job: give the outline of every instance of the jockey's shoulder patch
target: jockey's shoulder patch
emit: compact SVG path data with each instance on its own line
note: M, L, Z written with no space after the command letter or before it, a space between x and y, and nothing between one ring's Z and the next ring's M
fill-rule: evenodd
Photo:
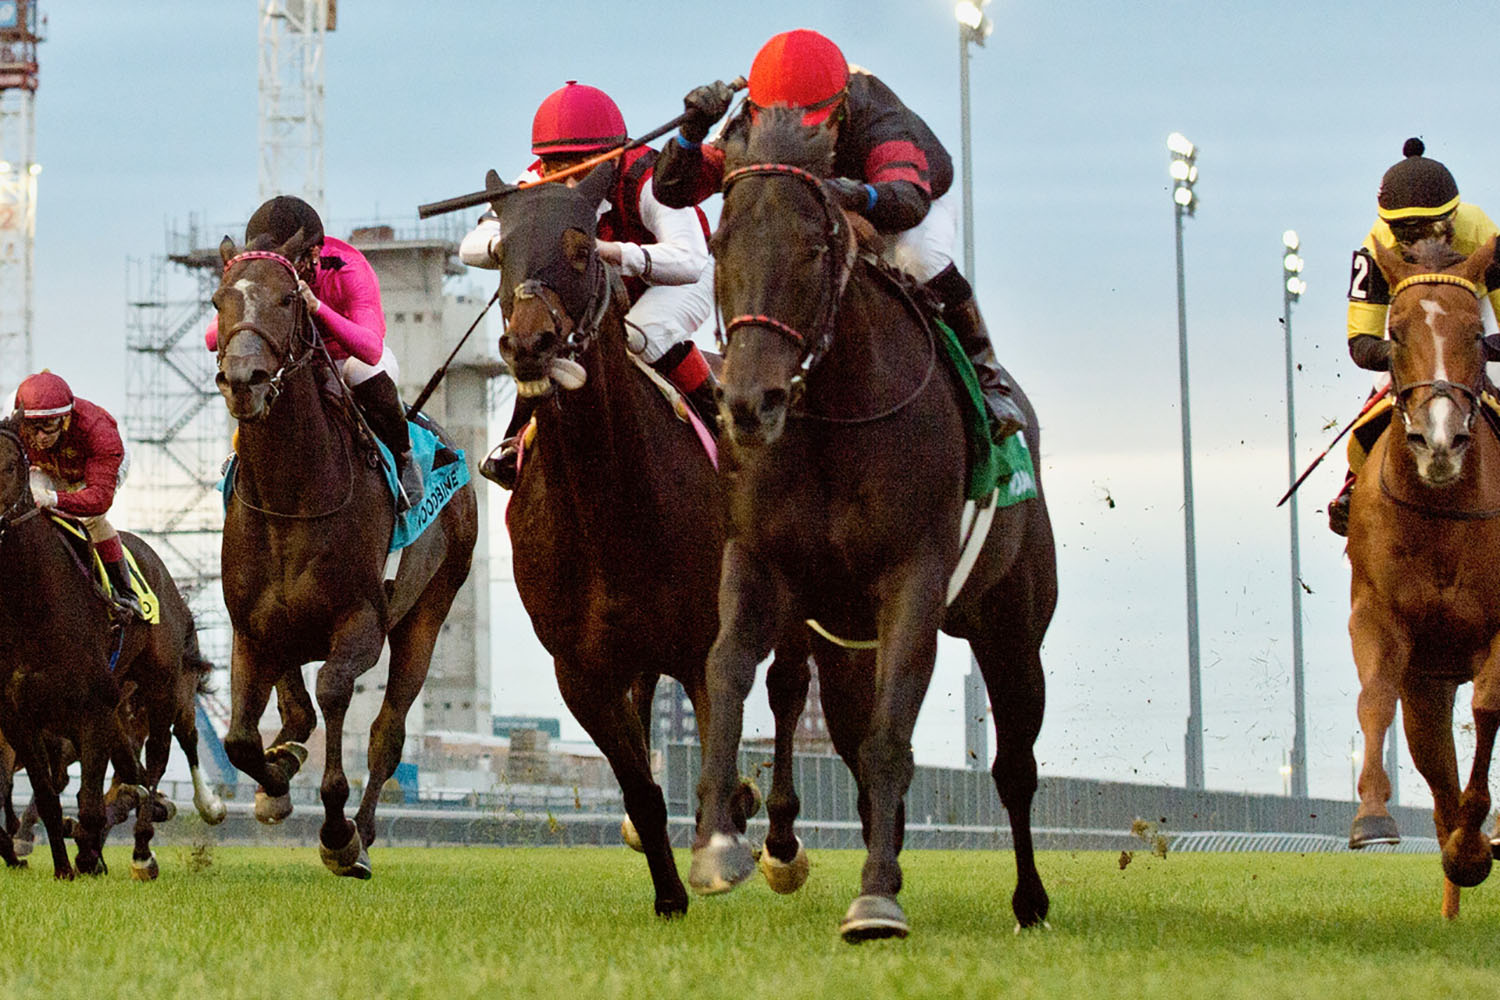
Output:
M1361 247L1353 252L1348 297L1349 301L1366 303L1374 305L1389 305L1390 299L1388 283L1377 265L1371 252L1366 247Z

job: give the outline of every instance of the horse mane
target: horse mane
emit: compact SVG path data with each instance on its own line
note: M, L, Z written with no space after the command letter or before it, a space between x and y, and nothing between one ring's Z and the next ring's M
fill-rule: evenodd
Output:
M725 144L725 173L750 164L777 163L798 167L820 177L829 176L832 171L835 151L836 133L831 129L818 126L810 127L802 125L803 110L780 105L762 108L745 130L733 130Z
M19 437L21 428L20 425L21 419L19 411L12 411L10 414L0 419L0 430L6 431Z
M1455 250L1448 242L1440 238L1429 238L1415 242L1403 255L1406 260L1435 272L1439 272L1466 259L1464 255Z

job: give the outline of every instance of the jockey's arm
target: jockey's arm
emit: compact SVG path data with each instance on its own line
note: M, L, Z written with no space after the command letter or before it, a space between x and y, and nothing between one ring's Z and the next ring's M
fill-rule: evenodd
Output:
M499 263L500 229L498 217L492 209L481 216L475 228L465 235L460 243L459 254L461 261L468 266L490 269L498 269Z
M678 136L666 142L653 167L651 188L655 198L661 205L671 208L686 208L700 203L719 191L723 176L724 154L722 149L711 143L690 143Z
M1348 300L1346 324L1348 349L1351 357L1360 368L1373 371L1389 371L1390 342L1385 338L1386 320L1390 298L1388 285L1374 258L1375 235L1373 231L1353 255L1347 296Z
M635 243L608 243L600 240L601 253L607 258L617 257L622 274L626 277L639 277L649 285L681 285L696 282L703 273L709 259L707 244L698 212L695 208L667 208L653 195L650 185L641 185L638 208L641 221L658 241L645 247Z
M116 437L114 449L95 452L84 461L84 487L76 491L58 490L56 509L70 515L82 518L99 516L107 512L111 507L118 484L119 467L123 457L123 446Z
M314 315L315 321L324 332L338 342L349 355L372 366L379 364L384 350L385 322L378 283L372 268L363 264L348 264L337 272L331 281L319 280L315 289L320 301Z

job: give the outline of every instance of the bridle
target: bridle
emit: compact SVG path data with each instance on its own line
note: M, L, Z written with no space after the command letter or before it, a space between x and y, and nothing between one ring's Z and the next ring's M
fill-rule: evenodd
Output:
M589 349L597 338L611 302L609 271L595 253L590 260L593 277L588 299L585 305L583 319L574 323L565 340L564 351L574 360ZM527 278L517 285L513 294L513 301L533 299L539 301L547 313L554 331L560 332L568 326L569 318L543 292L552 289L540 278ZM502 335L508 327L509 318L502 308Z
M793 390L800 389L811 369L819 363L831 347L839 304L853 271L858 251L858 243L843 211L816 175L799 167L778 163L759 163L744 166L728 172L723 178L721 189L726 199L734 183L751 176L792 178L809 186L815 193L823 212L823 241L828 250L823 287L831 290L830 294L820 295L818 312L809 331L805 332L775 317L762 314L743 314L732 317L724 326L718 337L721 349L726 347L737 329L749 326L770 329L800 346L799 372L792 380Z
M282 391L285 380L307 365L324 349L320 337L305 305L299 295L294 305L294 326L286 348L278 360L280 366L272 375L267 385L267 400L265 410L269 411ZM274 261L286 269L296 282L300 280L295 264L288 258L274 251L253 250L241 252L225 263L224 279L233 267L242 262L259 259ZM266 331L251 321L243 319L229 329L220 331L220 348L221 356L235 336L245 332L253 333L276 352L275 341Z
M1484 390L1484 367L1482 363L1475 379L1471 384L1455 383L1445 379L1431 379L1402 384L1393 366L1391 374L1393 406L1404 421L1408 418L1408 396L1418 388L1431 388L1432 394L1429 400L1442 397L1459 406L1459 396L1466 398L1468 404L1465 431L1471 434L1479 414L1480 401ZM1457 275L1438 273L1428 273L1408 276L1391 289L1390 298L1393 303L1398 294L1412 287L1424 285L1455 285L1466 289L1478 298L1482 297L1482 291L1475 283Z
M0 511L0 540L9 529L39 515L42 510L35 503L28 485L23 484L22 489L17 497L4 511ZM0 426L0 435L13 443L18 450L24 470L30 468L25 445L18 432L9 426ZM27 477L23 473L23 482Z

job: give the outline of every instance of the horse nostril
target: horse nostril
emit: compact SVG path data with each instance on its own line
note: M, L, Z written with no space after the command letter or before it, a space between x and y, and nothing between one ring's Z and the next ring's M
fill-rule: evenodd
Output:
M222 370L215 374L214 381L219 390L226 390L229 386L229 380L227 376Z
M779 388L767 390L762 397L761 411L767 413L775 413L786 406L788 395L787 391Z
M1454 434L1451 443L1451 447L1456 450L1466 447L1470 439L1470 434L1466 431L1459 431Z
M498 345L499 351L504 354L514 351L514 343L510 334L506 333L499 338Z
M252 373L248 383L251 387L257 387L265 384L269 382L271 378L271 373L264 369L257 368Z
M559 341L558 335L556 331L551 329L547 329L538 333L536 337L536 350L540 353L546 353L552 351Z
M1409 445L1415 447L1426 447L1426 442L1425 438L1421 433L1408 432L1406 438Z

